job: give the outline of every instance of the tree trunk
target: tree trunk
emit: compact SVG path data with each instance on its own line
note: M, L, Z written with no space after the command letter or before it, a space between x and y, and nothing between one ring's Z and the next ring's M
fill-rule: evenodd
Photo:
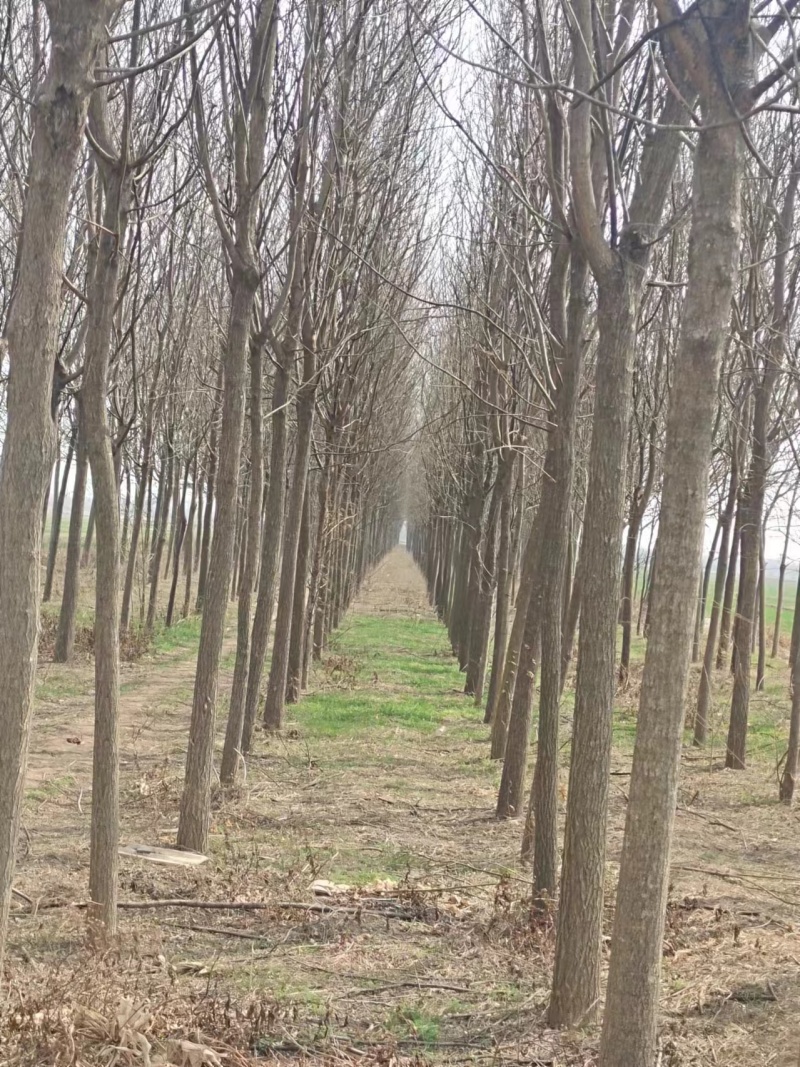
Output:
M287 680L286 702L293 704L299 702L301 691L304 649L308 560L310 545L311 520L310 497L307 483L299 538L292 611L292 618Z
M167 432L167 450L168 456L166 472L162 469L162 476L159 482L159 498L157 504L157 512L153 535L155 547L150 566L150 586L147 612L146 627L148 631L154 630L158 604L158 593L161 569L161 562L166 541L171 495L173 488L173 473L175 464L173 430Z
M57 399L53 394L54 364L60 318L64 238L75 169L83 144L84 128L96 57L115 6L109 1L88 3L83 0L44 1L50 21L49 65L33 105L33 128L15 290L6 330L10 365L0 484L0 651L0 807L0 968L5 947L36 672L40 596L41 517L46 484L53 469Z
M784 537L784 541L779 570L776 611L771 651L771 658L776 658L779 654L784 594L785 578L791 529L798 489L797 483L793 491L788 513Z
M616 631L621 583L621 539L624 505L626 449L639 284L638 270L624 268L620 259L616 273L598 288L599 345L595 392L595 410L585 511L591 517L585 526L579 562L582 578L581 628L579 641L572 744L557 942L549 1020L551 1026L580 1025L596 1013L599 995L605 868L606 825L616 667Z
M254 337L250 343L250 492L243 580L238 606L237 625L237 640L234 673L220 774L222 785L228 785L234 782L240 757L250 656L251 635L250 630L252 597L255 584L260 545L263 479L262 371L262 341Z
M91 552L94 536L96 518L95 511L94 492L92 498L92 503L90 509L87 530L80 561L80 568L85 569L89 566L91 559Z
M194 520L200 497L198 469L198 457L196 452L193 459L193 474L192 497L184 542L184 597L181 612L181 619L188 618L191 607L191 601L192 583L194 571Z
M311 436L314 413L313 398L313 381L306 378L297 399L297 434L294 470L291 490L287 503L279 594L272 658L264 711L264 725L267 730L279 730L282 725L289 665L289 655L296 569L311 444Z
M80 585L80 563L85 499L88 471L88 454L86 444L86 433L82 399L79 394L76 402L78 409L76 474L73 492L65 567L64 582L54 653L54 663L68 663L73 656Z
M720 522L722 532L709 627L699 685L698 698L694 721L694 745L704 745L708 735L708 723L713 681L714 660L726 586L726 580L730 565L729 560L729 551L731 547L731 534L735 515L739 484L737 453L738 443L735 439L733 450L732 467L727 500Z
M766 353L763 372L756 383L753 420L751 461L740 506L742 513L741 535L742 549L740 588L741 606L737 613L737 624L734 631L735 653L734 685L727 742L726 768L743 769L745 765L750 688L751 644L757 603L756 598L762 548L762 532L765 494L770 465L769 417L773 391L783 359L787 328L786 317L786 261L793 228L794 206L798 175L795 171L789 182L782 211L775 222L776 250L773 283L773 307L770 340Z
M796 684L797 673L800 668L800 662L796 657L792 665L792 676L795 681L792 687L792 696L789 739L786 760L779 784L779 800L788 805L793 804L795 787L800 767L800 685ZM800 595L800 581L797 588ZM800 611L800 603L797 610Z
M177 839L178 847L203 852L207 848L210 817L210 794L212 777L218 678L233 559L239 480L239 464L244 422L244 399L248 343L254 298L258 284L258 272L235 265L231 285L231 304L224 364L224 384L215 529L210 554L197 664L185 775Z
M574 472L577 415L583 362L587 267L583 256L576 250L571 258L569 307L562 341L564 351L555 428L551 431L553 444L551 468L553 487L541 563L543 575L541 642L542 658L537 750L530 804L533 814L534 836L533 889L535 899L542 904L555 899L558 873L558 770L561 681L562 610L571 538L570 518Z
M210 554L212 525L212 520L217 501L215 496L218 450L217 410L215 409L209 445L207 464L207 483L203 530L199 557L200 563L195 611L199 614L202 610L205 596ZM221 363L217 375L217 396L221 398L223 385L223 367Z
M539 575L539 562L541 551L541 524L544 518L542 510L538 509L530 531L524 554L519 582L511 631L507 645L501 680L497 688L496 703L489 716L492 725L491 736L491 759L502 759L505 754L513 699L528 615L528 610Z
M732 619L733 600L736 589L737 568L739 562L741 543L741 530L743 514L741 503L737 494L737 504L735 512L733 531L725 583L719 634L719 641L716 654L716 670L722 670L729 650Z
M742 138L738 122L731 121L731 109L740 114L744 104L715 87L713 105L702 109L707 125L701 129L695 156L692 226L689 245L688 282L680 345L670 400L652 619L643 679L620 872L600 1056L601 1067L654 1067L657 1054L657 1013L672 830L674 820L696 588L706 513L708 473L721 356L728 327L739 253ZM715 59L733 69L720 76L733 93L747 81L741 76L748 63L749 9L743 4L729 15L729 7L713 8L710 14L725 13L709 31L707 19L702 22Z
M763 691L765 682L766 654L766 568L763 526L760 532L759 551L758 615L758 651L756 685L756 692Z
M492 662L484 722L489 723L497 703L498 689L501 681L507 640L510 605L511 500L510 496L511 486L509 478L509 486L502 499L499 523L500 528L497 561L497 578L494 641ZM512 473L515 459L514 455L508 460L501 460L501 463L507 463Z
M181 553L189 525L186 514L186 500L190 470L190 461L187 459L182 488L178 494L179 487L176 481L176 498L179 502L177 507L176 524L174 535L172 576L165 622L167 628L171 627L173 623L175 604L180 573Z
M145 421L143 436L141 472L134 507L121 610L120 627L122 632L127 631L130 622L137 558L141 533L146 494L150 483L153 429L153 419L152 412L153 398L151 398Z
M701 582L696 614L691 657L693 663L698 661L700 657L699 651L704 624L709 583L715 557L722 529L722 517L720 516L717 523L712 543L705 565Z
M49 549L46 578L43 597L43 601L47 602L51 599L54 576L60 538L60 533L68 479L75 451L77 432L77 427L71 433L67 454L64 464L63 475L54 504Z
M242 754L247 755L251 748L253 731L257 715L263 669L266 657L273 612L276 578L280 559L286 488L287 438L287 419L286 406L289 378L286 352L280 353L273 386L269 481L267 492L256 609L253 623L241 748Z
M94 655L95 701L89 889L90 893L90 921L101 925L106 937L116 934L116 916L119 831L119 620L120 542L119 486L106 416L108 373L120 263L125 227L125 167L107 169L103 183L106 200L102 226L97 228L95 267L88 293L88 321L82 394L85 417L87 448L92 477L94 514L97 531L95 600Z

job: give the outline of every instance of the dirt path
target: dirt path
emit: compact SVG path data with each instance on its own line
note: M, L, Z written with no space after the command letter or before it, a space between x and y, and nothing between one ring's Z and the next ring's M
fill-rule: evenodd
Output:
M194 648L146 660L136 665L124 664L121 674L120 715L120 759L123 767L132 762L157 758L173 748L188 727L195 672L195 652ZM90 788L94 722L92 664L64 666L46 663L39 668L40 689L54 692L80 690L73 695L38 698L27 770L27 785L35 786L54 778L70 776L78 789ZM235 649L235 627L229 623L223 645L223 664ZM220 696L227 697L233 671L224 666L220 679Z

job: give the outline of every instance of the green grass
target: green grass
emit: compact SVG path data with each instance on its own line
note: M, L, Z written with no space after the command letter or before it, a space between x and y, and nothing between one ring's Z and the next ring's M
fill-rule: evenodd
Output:
M76 677L59 674L46 674L36 683L36 701L53 703L62 700L82 696L91 688L92 682Z
M48 780L35 787L26 790L26 800L31 801L43 802L56 799L62 795L65 791L73 789L75 785L75 780L71 775L66 775Z
M451 654L445 630L436 620L417 621L405 618L353 615L335 637L321 667L322 687L309 694L298 708L297 717L313 734L323 737L377 730L392 731L398 729L431 733L444 726L475 721L476 713L462 695L463 678Z
M153 636L152 649L155 654L168 654L185 651L195 651L198 645L202 620L202 616L192 615L186 619L178 620L169 629L163 626L156 628Z
M387 1029L400 1039L410 1039L417 1040L422 1044L429 1047L435 1046L438 1040L441 1024L441 1017L427 1012L423 1009L412 1005L402 1005L392 1012L387 1022Z

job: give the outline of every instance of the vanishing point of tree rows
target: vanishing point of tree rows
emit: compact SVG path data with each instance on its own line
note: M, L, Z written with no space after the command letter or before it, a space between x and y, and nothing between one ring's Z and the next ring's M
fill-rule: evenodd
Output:
M549 1023L575 1027L595 1017L599 1003L613 700L645 654L600 1048L602 1067L653 1067L657 1056L658 984L681 744L707 745L732 674L724 751L731 771L746 767L751 687L762 688L769 658L800 656L799 610L790 636L780 630L798 484L797 188L800 172L793 1L696 0L644 3L412 0L1 0L0 41L0 317L3 429L0 522L0 949L5 944L32 711L41 607L60 586L54 659L74 658L83 584L93 596L94 730L89 921L100 939L116 933L120 641L202 616L176 846L203 852L208 845L220 671L227 613L235 612L235 664L218 774L223 788L235 783L257 739L256 726L277 732L367 573L398 539L402 522L487 733L487 753L503 763L496 817L522 819L521 859L532 867L534 908L558 917ZM559 841L559 764L565 686L574 687L565 832ZM791 803L800 757L800 685L795 686L779 799ZM781 548L777 607L767 605L768 538L778 528ZM690 663L699 664L699 690L687 697Z

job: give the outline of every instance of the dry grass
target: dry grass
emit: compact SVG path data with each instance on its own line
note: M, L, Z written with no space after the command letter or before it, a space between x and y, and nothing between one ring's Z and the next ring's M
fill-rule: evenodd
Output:
M552 1033L543 1025L553 951L552 923L530 920L527 872L517 864L520 824L492 819L498 769L487 758L486 732L475 709L459 694L460 680L408 557L396 552L379 568L316 677L312 694L292 714L280 739L261 738L239 789L215 797L210 862L195 870L163 868L123 859L120 894L127 901L156 906L122 911L118 943L101 953L86 946L84 912L71 905L85 899L90 808L91 702L81 691L39 708L17 886L30 900L15 900L9 959L9 995L0 1025L0 1063L28 1067L145 1064L137 1034L147 1039L151 1063L193 1064L183 1040L199 1045L207 1062L237 1066L248 1062L396 1064L427 1062L592 1065L598 1032ZM798 815L776 803L773 749L758 728L753 738L759 757L746 772L723 771L716 754L685 753L664 958L663 1065L797 1065L800 1036L800 937L795 929L800 899ZM193 669L192 657L180 653L127 670L122 737L124 840L168 845L174 841ZM621 700L609 834L609 923L624 815L635 677ZM264 905L255 910L159 906L174 898ZM787 702L776 690L757 699L776 703L775 736L779 737ZM59 681L80 688L86 667ZM311 888L322 879L332 884L321 897Z

